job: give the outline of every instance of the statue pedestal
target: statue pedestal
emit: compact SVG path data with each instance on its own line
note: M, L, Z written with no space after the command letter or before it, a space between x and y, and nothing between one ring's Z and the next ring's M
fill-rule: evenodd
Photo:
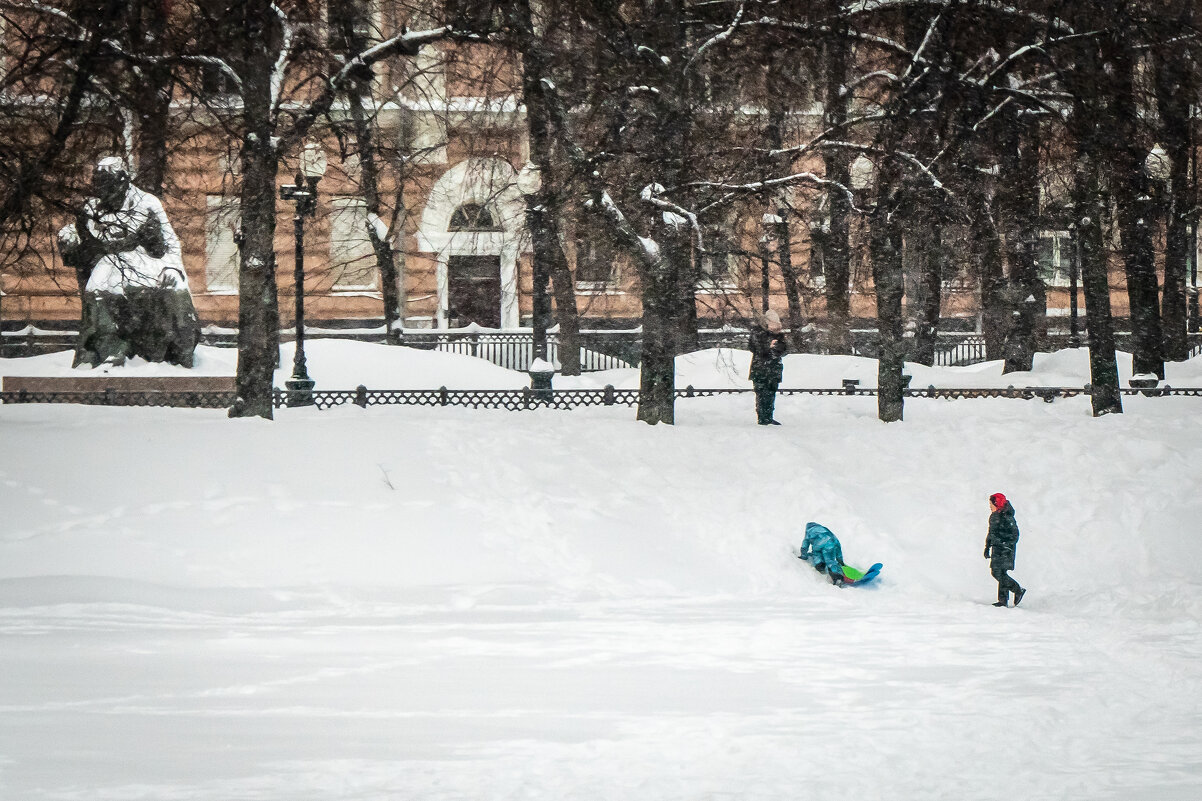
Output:
M233 376L138 376L90 375L86 376L4 376L0 389L6 393L24 393L28 397L6 398L6 402L56 402L113 405L140 405L191 407L211 407L228 405L231 399L205 397L211 402L203 402L197 393L235 393L235 380Z

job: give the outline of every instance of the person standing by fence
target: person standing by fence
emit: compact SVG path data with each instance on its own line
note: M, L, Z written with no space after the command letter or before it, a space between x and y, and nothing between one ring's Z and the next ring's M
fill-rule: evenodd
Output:
M783 377L783 356L788 349L782 334L782 323L776 311L769 310L757 316L751 327L748 347L752 354L749 376L755 390L758 425L781 425L774 418L774 408L777 391Z

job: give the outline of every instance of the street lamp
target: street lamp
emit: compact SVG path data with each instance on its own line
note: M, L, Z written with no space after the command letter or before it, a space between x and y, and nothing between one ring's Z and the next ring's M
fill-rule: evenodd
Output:
M318 143L307 143L302 149L293 184L280 186L280 197L284 200L291 200L295 203L294 228L295 252L294 276L295 292L295 352L292 378L285 382L287 390L287 406L313 405L312 391L315 383L308 376L304 351L304 219L315 215L316 207L317 185L325 171L327 162L324 150Z
M1164 148L1157 142L1151 149L1145 161L1145 170L1153 181L1158 198L1164 193L1171 191L1168 185L1172 175L1172 162ZM1188 330L1192 333L1198 332L1198 295L1197 274L1196 223L1193 236L1187 237L1190 268L1189 282L1185 289L1187 301L1186 315L1188 322ZM1171 197L1168 201L1168 207L1172 208ZM1174 221L1170 218L1169 225L1173 225Z
M770 208L761 216L762 235L760 240L762 261L761 280L761 305L763 311L768 311L770 304L770 266L774 255L777 262L783 265L784 259L783 250L782 227L787 236L787 229L784 225L784 219L779 212ZM774 245L776 254L771 251Z
M1199 333L1199 297L1198 274L1198 228L1202 220L1196 217L1194 223L1190 229L1191 233L1188 239L1187 247L1190 255L1190 284L1187 288L1187 293L1189 300L1188 312L1189 316L1188 331L1192 333Z
M761 261L761 305L762 311L768 311L770 304L770 273L771 255L769 249L772 238L768 228L771 222L770 218L776 215L765 214L762 220L764 231L758 242Z
M1070 304L1070 320L1069 347L1075 349L1081 347L1081 341L1079 325L1079 281L1080 259L1078 244L1078 234L1076 222L1074 215L1075 207L1070 204L1067 209L1070 252L1069 256ZM1062 262L1064 257L1062 252L1061 256Z
M549 254L545 253L542 246L546 227L543 216L547 211L541 197L542 189L541 168L529 160L518 173L516 180L517 189L524 196L527 225L532 243L532 335L533 359L530 370L532 390L541 397L549 397L552 387L553 368L548 357L548 340L547 331L550 326L551 306L548 286L550 278L547 261Z

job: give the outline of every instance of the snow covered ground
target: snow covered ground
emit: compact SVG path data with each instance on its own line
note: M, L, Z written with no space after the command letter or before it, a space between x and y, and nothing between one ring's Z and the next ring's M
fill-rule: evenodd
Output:
M878 423L873 398L781 398L780 429L755 427L751 396L681 400L676 427L641 425L628 407L526 412L394 407L280 410L275 421L227 420L223 411L33 405L0 405L0 797L3 801L434 799L601 801L857 799L1144 799L1196 801L1202 790L1202 398L1125 398L1126 414L1093 420L1087 400L909 400L903 424ZM527 378L466 357L319 339L310 343L309 367L320 388L513 387ZM982 547L991 491L1011 497L1023 532L1015 575L1031 591L1019 609L998 610ZM1001 376L999 363L959 369L913 368L915 386L1074 385L1088 381L1084 351L1042 357L1031 374ZM807 520L822 521L840 536L850 564L886 563L876 586L837 590L792 556ZM875 363L849 358L788 356L787 386L835 386L846 376L874 384ZM746 353L708 351L678 360L681 386L746 386ZM0 361L0 374L66 374L70 355ZM636 385L633 370L557 382L558 386ZM1170 384L1202 387L1202 358L1170 367ZM210 374L232 371L232 352L201 349L199 369Z

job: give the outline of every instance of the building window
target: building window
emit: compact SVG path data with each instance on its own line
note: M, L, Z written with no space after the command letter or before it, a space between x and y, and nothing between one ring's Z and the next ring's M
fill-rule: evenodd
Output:
M976 279L974 249L970 244L973 240L969 225L952 223L941 226L941 234L942 252L944 260L942 277L943 287L953 291L967 291L976 288Z
M488 232L501 230L500 226L496 224L494 215L484 204L468 203L462 205L455 210L451 216L448 231L454 232L463 231L484 231Z
M346 56L352 56L364 51L373 38L373 33L371 0L338 0L328 4L329 43L333 52Z
M712 287L729 287L736 283L737 272L736 245L733 231L727 226L707 225L702 228L702 249L698 254L697 262L702 284Z
M211 64L205 64L200 67L199 93L202 101L226 103L240 95L235 79L222 67Z
M373 246L368 231L369 219L364 201L357 197L333 198L330 219L330 264L333 276L333 290L376 290L378 283L378 267Z
M236 241L236 236L240 226L240 202L238 198L218 195L208 195L205 218L205 279L207 291L211 293L236 294L238 290L239 266L239 251Z
M576 264L575 279L577 288L581 290L602 290L613 287L617 282L616 253L612 241L603 233L591 228L583 228L576 235Z
M1045 284L1051 286L1069 286L1070 277L1077 268L1076 251L1074 239L1068 231L1042 231L1040 235L1037 252L1037 264L1040 276Z

